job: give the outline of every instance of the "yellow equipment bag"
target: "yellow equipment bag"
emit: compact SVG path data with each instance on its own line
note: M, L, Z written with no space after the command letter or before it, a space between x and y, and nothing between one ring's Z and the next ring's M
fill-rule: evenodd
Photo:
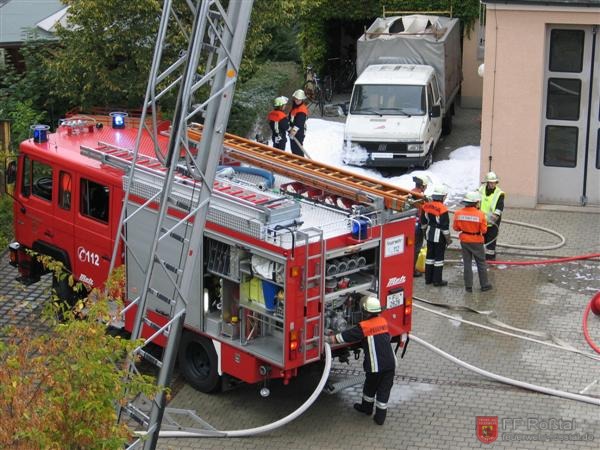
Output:
M422 273L426 272L425 271L425 264L427 248L425 244L421 249L418 255L416 265L416 270Z

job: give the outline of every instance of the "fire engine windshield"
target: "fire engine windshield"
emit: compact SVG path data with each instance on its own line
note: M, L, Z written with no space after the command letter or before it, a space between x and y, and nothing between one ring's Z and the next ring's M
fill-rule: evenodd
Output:
M386 115L404 115L408 116L417 115L424 115L426 110L426 98L424 86L416 85L355 85L351 101L350 110L351 114L371 114L383 116Z

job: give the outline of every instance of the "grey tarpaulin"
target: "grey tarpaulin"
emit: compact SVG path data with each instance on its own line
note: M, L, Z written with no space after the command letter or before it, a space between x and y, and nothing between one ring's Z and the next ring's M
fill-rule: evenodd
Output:
M357 41L357 53L356 68L359 76L367 66L375 64L414 64L431 65L439 76L441 93L444 100L444 105L451 104L459 88L462 77L461 66L460 28L458 19L436 16L415 15L378 18Z

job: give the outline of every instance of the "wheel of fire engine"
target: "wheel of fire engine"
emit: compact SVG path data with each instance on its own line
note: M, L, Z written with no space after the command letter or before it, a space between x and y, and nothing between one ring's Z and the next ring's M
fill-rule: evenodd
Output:
M451 133L453 124L452 113L450 110L443 119L442 122L442 133L443 135L447 135Z
M188 331L184 331L179 348L179 366L182 373L186 379L193 387L202 392L207 393L218 391L221 385L221 378L218 373L218 358L213 343L208 339Z
M72 308L75 304L77 300L77 296L68 282L68 276L65 276L60 279L54 273L52 276L52 288L53 294L58 298L57 303L58 310L57 313L57 319L61 322L64 318L64 312Z

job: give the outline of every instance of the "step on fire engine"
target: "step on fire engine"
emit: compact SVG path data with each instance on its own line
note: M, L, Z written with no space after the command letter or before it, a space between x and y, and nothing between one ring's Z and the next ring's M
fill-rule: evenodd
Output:
M124 325L134 339L144 337L145 343L135 353L159 367L158 385L168 386L176 356L180 369L190 384L207 393L239 381L256 383L278 378L287 384L300 367L322 360L324 352L324 335L356 324L360 319L359 298L366 293L379 296L394 339L404 341L411 327L415 210L408 191L224 133L227 122L252 5L252 1L230 0L225 8L216 0L188 3L194 16L193 31L186 34L189 48L173 63L162 62L169 22L178 20L170 2L165 0L145 102L139 120L117 112L108 117L84 116L67 117L53 134L44 126L33 127L33 137L21 144L16 177L14 220L16 242L11 244L11 262L18 267L23 283L38 281L43 269L27 250L54 257L87 286L101 288L112 268L126 264L126 289ZM155 396L148 415L132 403L121 410L143 426L150 438L143 442L144 448L155 448L166 403L165 394ZM159 120L157 100L176 85L179 100L171 123ZM53 279L53 288L67 301L72 295L65 280ZM207 101L198 101L193 95L203 86L211 90ZM149 343L165 347L161 359L148 350ZM348 348L343 344L333 349L340 358L347 358ZM162 82L179 73L175 81L161 92ZM191 122L198 114L203 116L203 127ZM217 172L220 163L228 167Z

